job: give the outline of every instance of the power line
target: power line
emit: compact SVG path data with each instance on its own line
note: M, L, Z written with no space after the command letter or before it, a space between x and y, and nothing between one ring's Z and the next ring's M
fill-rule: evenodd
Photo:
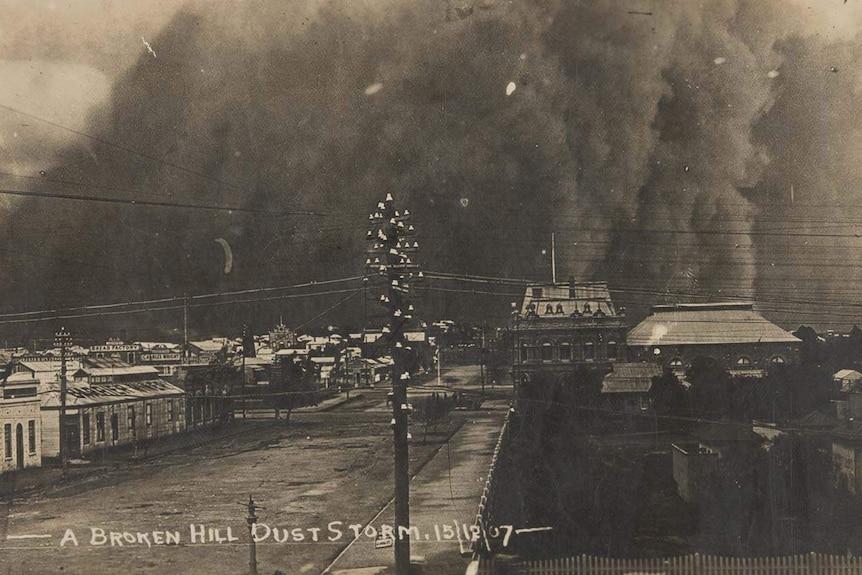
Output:
M250 213L272 215L295 215L325 217L333 216L336 214L308 211L297 211L269 210L236 206L226 206L211 204L201 204L159 201L73 194L58 192L34 191L6 189L0 189L0 194L5 195L79 201L152 207L190 209Z
M342 305L360 293L364 292L364 288L360 288L338 302L312 318L294 328L295 330L299 330L312 322L320 318L336 308Z
M220 297L255 294L292 289L298 289L361 280L363 276L353 276L339 279L306 282L298 284L221 292L207 293L188 296L174 296L156 299L100 304L50 310L38 310L0 314L0 319L21 317L37 315L53 315L80 311L87 312L97 312L92 315L99 315L98 310L110 310L115 308L145 306L158 304L182 302L187 299L191 301Z
M205 179L230 188L241 190L241 187L195 170L179 165L114 142L57 123L23 111L4 104L0 104L0 108L16 113L54 127L89 139L110 147L121 150L148 160L162 164Z

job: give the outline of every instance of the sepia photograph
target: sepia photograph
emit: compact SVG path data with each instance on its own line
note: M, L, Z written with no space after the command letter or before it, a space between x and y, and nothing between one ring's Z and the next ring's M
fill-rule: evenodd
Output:
M0 575L192 574L203 575L862 575L862 0L0 0Z

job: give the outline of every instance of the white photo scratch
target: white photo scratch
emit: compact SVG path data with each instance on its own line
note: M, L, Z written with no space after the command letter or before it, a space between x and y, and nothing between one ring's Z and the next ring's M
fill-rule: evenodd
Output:
M152 54L154 58L157 57L155 52L151 46L145 39L142 35L141 39L143 43L146 47L148 51Z

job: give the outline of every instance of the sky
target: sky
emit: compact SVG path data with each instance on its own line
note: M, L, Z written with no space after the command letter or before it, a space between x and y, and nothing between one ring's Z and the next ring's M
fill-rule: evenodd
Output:
M608 281L618 303L636 321L650 305L675 301L754 300L767 316L790 328L801 323L840 327L857 323L862 270L854 257L862 246L862 199L859 38L862 2L624 0L564 1L442 0L416 6L392 0L316 0L224 2L6 1L0 7L0 271L3 314L316 282L363 275L367 215L387 192L415 215L422 266L436 272L547 281L550 277L550 235L554 232L557 277ZM267 328L281 313L299 325L336 306L314 322L357 322L367 307L343 293L194 308L192 322L196 330L239 330L244 322ZM440 282L422 293L426 314L504 319L519 287L508 284ZM140 338L176 334L178 313L105 316L78 324L81 332L124 331ZM1 323L0 336L23 342L53 330L57 321ZM108 198L124 204L28 196L20 192ZM236 207L230 211L147 206L139 202Z

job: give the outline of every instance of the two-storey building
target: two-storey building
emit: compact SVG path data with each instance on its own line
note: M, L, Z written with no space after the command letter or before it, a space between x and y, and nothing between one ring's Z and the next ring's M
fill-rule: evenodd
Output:
M614 306L606 282L577 283L572 280L563 284L538 284L528 285L520 308L513 312L511 323L513 347L513 379L516 385L527 385L537 373L561 375L572 372L577 366L585 366L605 372L609 371L611 364L626 357L626 323L624 313Z

